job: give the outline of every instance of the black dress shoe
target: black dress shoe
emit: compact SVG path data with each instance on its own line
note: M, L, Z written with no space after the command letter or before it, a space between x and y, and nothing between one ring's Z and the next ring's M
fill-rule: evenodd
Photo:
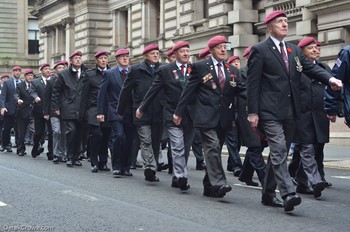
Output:
M164 170L168 169L168 164L159 164L157 168L157 171L160 172Z
M9 146L7 147L6 148L7 153L8 152L12 152L12 148Z
M60 162L62 162L66 163L67 161L66 157L61 157Z
M67 167L73 167L74 164L73 161L70 159L69 158L66 162Z
M264 197L263 195L261 202L264 205L274 207L278 207L283 208L283 202L281 201L275 196L271 198L272 197Z
M75 162L74 160L74 165L77 166L82 166L82 162L81 164L80 160L76 160Z
M326 188L326 184L322 181L319 182L313 186L313 193L315 198L319 197L321 196L321 192Z
M130 171L126 170L128 171L123 171L123 176L133 176L133 175Z
M1 152L3 152L7 149L5 147L1 146L0 151Z
M223 196L218 196L218 195L214 193L213 189L209 188L204 188L203 195L204 196L214 198L223 198Z
M36 149L32 149L31 154L32 158L36 158L37 156L37 150Z
M232 189L232 187L226 184L222 185L221 185L216 192L215 190L214 193L214 194L218 196L220 199L220 197L224 197L228 191L229 193Z
M159 178L157 177L156 176L156 172L149 168L146 168L144 172L145 180L151 182L159 182Z
M306 194L313 194L313 191L308 188L299 186L296 187L296 191L297 193Z
M205 164L203 163L205 162L199 162L201 163L197 163L196 168L196 170L205 170L206 168Z
M55 156L52 161L53 161L54 164L58 164L60 161L59 157Z
M241 169L236 169L233 171L233 175L236 177L239 177L241 173Z
M243 180L239 178L240 181L246 183L246 185L251 186L257 187L260 185L258 183L253 181L254 180Z
M172 179L171 187L175 188L179 188L177 179L174 175Z
M113 175L117 177L119 177L123 175L123 172L120 170L113 170Z
M43 147L39 147L37 151L37 156L39 156L43 151L44 153L44 148Z
M293 211L295 206L299 205L301 203L301 199L298 195L294 194L296 195L289 194L284 200L283 205L284 207L284 211L287 212Z
M179 177L177 181L178 187L179 187L181 191L185 191L189 189L190 189L190 184L189 186L188 181L186 177L180 177L180 179Z
M110 168L105 164L101 166L99 166L99 170L102 171L110 171Z
M327 187L331 187L332 185L332 183L327 181L324 181L324 182L326 186Z
M98 169L97 165L96 165L92 167L91 170L92 173L97 173L99 169Z
M81 160L86 160L87 158L85 154L83 153L80 154L78 159Z

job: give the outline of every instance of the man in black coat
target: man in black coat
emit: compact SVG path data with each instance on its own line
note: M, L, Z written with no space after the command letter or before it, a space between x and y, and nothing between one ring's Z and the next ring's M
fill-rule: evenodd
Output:
M16 66L12 68L13 73L13 77L3 83L1 94L0 104L1 114L4 116L3 121L2 144L0 151L6 150L8 152L12 152L11 145L11 129L14 128L15 132L15 137L17 137L15 122L15 116L17 104L14 99L14 95L16 91L16 85L21 82L20 78L21 74L21 66Z
M43 112L45 120L49 120L51 124L52 132L52 138L53 160L53 164L57 164L60 162L66 162L66 158L65 151L66 150L65 137L63 129L62 122L61 118L54 113L52 109L52 94L53 88L57 79L57 75L66 68L65 63L67 61L59 61L54 65L55 75L53 76L47 81L44 94L43 103Z
M214 36L208 41L208 45L211 55L209 59L202 60L197 62L192 65L192 74L183 91L173 117L175 125L180 125L182 119L187 111L188 104L194 99L194 113L193 122L194 126L200 129L206 164L206 173L203 180L204 190L203 195L209 197L224 197L232 188L227 182L221 159L221 150L226 137L227 131L231 126L234 119L234 110L233 103L237 94L245 89L240 80L239 70L231 65L227 64L225 61L227 53L226 48L226 38L223 36Z
M182 92L187 81L190 77L192 68L189 63L190 54L189 47L189 43L185 41L179 41L173 46L172 50L176 57L176 61L166 65L161 66L159 69L158 76L148 91L136 112L136 118L141 119L143 114L148 108L161 90L164 90L165 96L165 102L163 112L163 116L170 141L170 145L172 156L173 178L171 186L174 187L179 187L182 191L190 189L187 179L187 162L191 145L193 140L194 134L193 124L188 112L185 113L184 118L180 126L175 125L173 121L173 116Z
M264 21L271 36L264 41L257 44L252 47L248 63L247 99L248 103L248 119L253 127L257 127L258 123L262 123L268 140L270 151L262 194L262 203L271 206L283 207L286 212L294 210L294 206L301 204L301 198L295 194L295 189L287 169L287 155L294 133L295 125L295 121L300 115L301 102L300 87L301 73L303 72L312 77L326 84L330 84L335 89L342 87L341 81L337 80L320 67L316 66L306 59L299 47L284 41L288 33L288 23L286 14L283 10L278 10L267 15ZM277 185L284 203L277 199L275 191Z
M40 66L41 76L33 81L32 84L33 90L31 94L34 100L34 104L33 113L35 130L34 139L34 143L31 154L34 159L41 154L44 150L40 143L42 139L46 137L45 131L47 127L48 137L48 143L47 147L48 151L47 156L48 160L53 160L52 141L52 130L50 122L44 118L43 102L45 90L47 85L47 83L50 78L50 64L45 63Z
M296 128L293 142L295 145L293 156L293 160L289 167L290 172L294 162L299 169L296 173L296 177L298 184L296 190L299 193L314 194L315 198L321 196L321 192L326 186L326 182L323 181L318 169L318 165L315 159L315 154L317 147L324 149L323 148L325 143L329 142L329 120L323 109L324 105L324 92L325 86L314 79L309 78L304 74L302 74L301 83L301 94L302 104L300 117L296 122ZM318 50L316 42L318 42L312 37L306 37L299 42L298 46L302 49L303 53L308 59L321 67L327 67L326 70L331 74L331 69L319 61L316 63L317 54ZM311 191L309 188L309 184L312 189Z
M91 167L92 165L91 171L94 173L98 172L98 170L105 171L110 171L107 165L108 157L108 144L110 133L110 128L104 125L100 125L100 123L97 119L97 101L98 95L100 88L100 83L104 74L108 69L108 53L102 50L95 53L95 57L96 67L92 69L87 70L84 76L82 92L81 99L81 107L80 112L82 117L87 121L89 134L88 139L88 150L90 157Z
M70 60L70 67L59 73L52 94L52 109L57 116L61 116L64 126L67 148L67 161L66 163L67 167L73 167L73 165L82 166L82 164L78 159L83 137L86 136L81 132L82 124L79 113L80 107L82 85L83 83L82 78L87 68L82 63L82 53L78 51L73 53L69 56Z
M16 92L14 96L16 103L17 101L16 118L17 129L18 135L17 153L19 156L23 156L27 153L25 151L26 149L24 141L27 127L31 113L32 109L33 97L31 96L32 88L31 84L34 76L32 68L24 71L24 77L25 81L23 81L17 85Z
M123 85L120 95L117 110L118 114L123 116L130 104L128 100L132 94L134 113L139 106L148 90L154 81L160 65L159 60L159 49L157 44L150 44L145 47L143 51L144 60L139 63L132 66ZM141 154L144 164L145 169L144 173L146 181L155 182L159 181L158 177L156 177L156 173L158 162L160 146L160 141L162 133L162 114L161 95L159 95L153 101L141 119L134 118L134 124L136 125L141 145Z

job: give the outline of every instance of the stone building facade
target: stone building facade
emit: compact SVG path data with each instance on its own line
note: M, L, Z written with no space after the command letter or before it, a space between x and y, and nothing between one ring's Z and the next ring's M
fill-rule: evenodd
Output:
M350 42L349 32L350 24L350 5L348 0L203 0L38 0L38 4L32 14L39 19L40 37L40 48L39 63L47 62L52 64L59 60L66 59L72 51L79 50L84 54L83 58L88 65L94 62L94 53L98 50L103 49L113 53L118 47L125 47L130 49L133 63L140 59L143 48L152 41L158 44L162 52L166 52L177 40L186 40L190 42L192 55L192 61L196 61L196 56L202 48L206 47L207 40L214 35L220 34L226 36L231 44L230 54L241 56L245 48L266 38L266 27L262 22L266 14L274 10L281 9L285 10L289 19L289 35L286 40L296 43L305 36L315 36L321 43L322 47L321 51L322 59L332 66L339 50L346 44ZM341 122L332 126L332 134L339 137L348 137L347 130ZM112 55L110 61L114 61Z
M22 68L37 67L39 63L39 31L37 18L30 14L30 13L34 8L36 0L0 0L0 75L5 74L12 74L12 67L19 64Z

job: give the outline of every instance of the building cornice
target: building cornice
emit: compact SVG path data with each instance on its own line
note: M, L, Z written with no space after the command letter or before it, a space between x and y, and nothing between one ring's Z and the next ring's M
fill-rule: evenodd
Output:
M323 0L325 1L321 1L307 5L306 4L305 8L313 13L318 14L322 14L329 13L338 12L341 10L343 10L350 9L350 5L348 0L336 0L338 1L330 0Z

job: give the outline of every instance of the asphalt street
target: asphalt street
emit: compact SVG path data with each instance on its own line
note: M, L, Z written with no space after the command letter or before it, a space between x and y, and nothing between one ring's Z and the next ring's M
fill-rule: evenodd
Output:
M282 208L273 208L264 206L260 203L261 195L260 188L251 188L240 182L230 173L226 173L229 184L233 186L233 190L222 199L213 199L202 196L202 180L204 172L195 170L195 159L191 156L189 162L189 178L191 187L188 192L183 193L178 189L170 188L171 176L164 171L156 173L160 179L160 183L149 183L144 180L143 169L133 170L134 177L114 178L110 172L90 173L90 163L83 161L83 167L67 168L63 163L55 165L42 154L34 160L29 154L21 158L13 153L0 152L0 231L111 231L115 232L144 231L164 231L168 232L183 231L193 232L198 231L285 231L336 231L350 231L350 202L349 198L350 184L350 169L344 168L326 168L327 179L334 185L324 191L321 198L316 199L311 195L302 195L302 204L291 213L285 214ZM226 167L227 157L223 155L223 162Z

